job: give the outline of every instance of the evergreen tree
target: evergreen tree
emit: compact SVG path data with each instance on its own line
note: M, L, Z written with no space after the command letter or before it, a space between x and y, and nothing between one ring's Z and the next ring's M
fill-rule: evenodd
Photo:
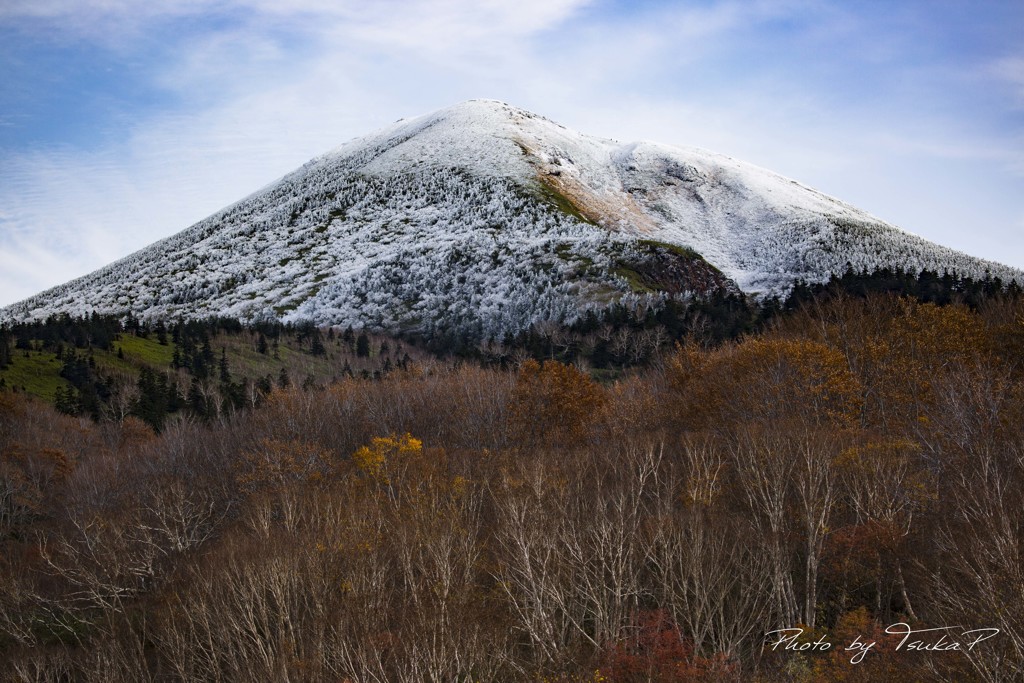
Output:
M242 409L245 405L247 382L243 381L237 383L229 382L222 385L222 391L223 395L222 408L223 412L229 412Z
M4 369L11 363L10 334L5 327L4 329L0 329L0 369Z
M313 332L311 346L311 354L315 356L321 356L326 354L326 349L323 344L318 330Z
M130 311L126 316L123 325L123 330L136 336L139 329L139 322Z
M166 396L167 413L172 413L177 412L184 407L184 400L178 388L176 380L172 377L165 376Z
M230 371L228 361L226 355L226 347L222 347L222 352L219 363L219 373L220 381L225 384L230 383L231 379Z
M370 346L369 339L365 332L361 332L356 341L356 354L360 357L368 357L370 354Z
M80 389L90 382L91 377L89 364L85 357L78 355L70 350L64 354L60 376L67 380L73 386Z
M165 377L158 378L149 367L142 368L137 384L139 395L133 413L148 424L156 431L161 431L167 414L167 390Z
M216 360L214 352L213 352L209 337L204 330L204 335L201 353L203 360L207 366L212 366Z
M59 386L56 392L54 405L57 411L69 415L74 415L78 413L78 403L76 398L74 389L70 387Z

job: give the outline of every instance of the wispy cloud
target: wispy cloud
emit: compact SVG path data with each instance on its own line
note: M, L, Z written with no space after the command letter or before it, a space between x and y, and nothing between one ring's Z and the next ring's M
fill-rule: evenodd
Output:
M1017 108L1024 110L1024 55L1015 55L998 59L991 65L990 73L1008 89Z

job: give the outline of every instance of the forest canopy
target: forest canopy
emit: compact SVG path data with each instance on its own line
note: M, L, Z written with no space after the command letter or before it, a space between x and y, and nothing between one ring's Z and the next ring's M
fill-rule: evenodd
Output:
M368 337L360 357L357 332L306 330L299 347L268 330L235 330L256 355L322 358L353 370L305 380L272 377L234 409L208 400L230 399L230 384L256 387L261 377L216 348L217 338L168 327L166 348L196 376L195 362L205 367L195 395L157 424L130 404L97 420L20 391L0 394L0 680L653 681L1013 680L1024 675L1024 603L1020 514L1024 499L1024 301L1013 295L990 296L971 305L873 293L834 292L793 303L740 336L717 341L692 336L614 374L590 373L585 357L432 358L413 344ZM954 626L1000 629L970 652L907 653L883 629L900 621L921 629ZM825 652L765 648L766 632L799 626L801 644L825 637L838 645ZM842 648L857 636L879 642L856 666ZM43 353L39 335L26 339L29 353ZM65 338L62 356L82 357Z

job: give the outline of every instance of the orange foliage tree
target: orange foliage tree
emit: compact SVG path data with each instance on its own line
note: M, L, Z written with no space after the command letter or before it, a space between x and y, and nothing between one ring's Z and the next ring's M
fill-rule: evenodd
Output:
M710 352L681 348L670 361L668 369L670 386L674 389L685 427L699 429L717 426L726 429L735 424L797 421L809 425L847 424L854 418L859 407L861 388L841 352L826 344L805 339L753 339Z
M535 444L541 441L574 444L583 438L606 401L605 391L588 375L575 367L554 361L546 361L542 364L531 359L526 361L520 366L511 398L512 408L510 412L514 432L526 443Z

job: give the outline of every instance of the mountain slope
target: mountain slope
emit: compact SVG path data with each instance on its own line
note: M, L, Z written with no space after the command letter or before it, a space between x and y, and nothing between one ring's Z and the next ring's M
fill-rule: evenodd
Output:
M39 318L55 312L132 312L143 317L229 315L247 319L278 318L431 334L441 331L484 339L514 333L539 320L573 320L584 310L614 303L656 303L668 296L690 298L737 290L765 294L783 293L798 279L816 282L852 267L948 271L971 278L992 275L1024 282L1020 271L964 255L905 233L853 207L770 172L713 153L646 143L622 144L577 133L541 117L495 101L470 101L360 138L314 160L270 186L186 230L93 273L9 307L2 315L14 319ZM671 282L643 271L653 263L678 276Z

